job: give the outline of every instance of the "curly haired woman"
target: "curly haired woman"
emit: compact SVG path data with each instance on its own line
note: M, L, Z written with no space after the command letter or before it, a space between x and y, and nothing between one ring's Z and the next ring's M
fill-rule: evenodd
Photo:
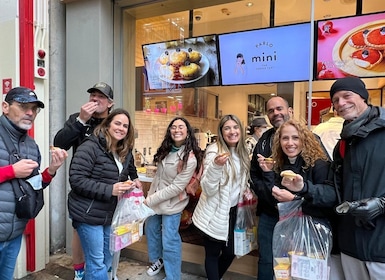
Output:
M333 223L335 215L333 209L337 202L337 196L336 191L330 179L330 163L326 154L316 136L303 124L293 119L287 121L279 127L275 134L272 150L272 162L266 161L264 157L259 155L258 161L264 173L264 179L265 187L271 191L272 195L271 199L275 200L275 203L303 199L302 207L303 213L315 218L331 228L330 223ZM331 279L342 279L337 276L339 272L333 270L338 269L337 265L333 263L332 268ZM281 176L281 172L288 170L294 172L295 176L291 179L285 176ZM333 249L337 249L336 244Z

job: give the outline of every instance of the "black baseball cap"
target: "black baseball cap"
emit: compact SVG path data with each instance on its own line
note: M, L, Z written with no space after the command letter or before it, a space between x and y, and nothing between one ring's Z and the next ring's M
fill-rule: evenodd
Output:
M21 103L37 103L38 107L43 108L45 107L43 102L39 100L38 100L37 96L35 92L29 88L25 87L16 87L14 88L13 88L7 93L5 98L5 102L10 103L14 101Z
M98 91L105 95L105 96L111 100L113 100L113 91L111 87L107 84L103 82L99 82L92 87L87 90L88 93L91 93L95 91Z

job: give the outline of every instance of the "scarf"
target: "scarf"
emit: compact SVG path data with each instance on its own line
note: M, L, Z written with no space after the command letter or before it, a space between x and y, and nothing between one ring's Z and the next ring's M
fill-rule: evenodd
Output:
M367 128L366 130L366 125L379 116L379 111L377 107L369 106L363 113L350 123L345 122L343 128L341 132L341 139L345 139L345 140L355 135L357 136L364 137L370 132Z

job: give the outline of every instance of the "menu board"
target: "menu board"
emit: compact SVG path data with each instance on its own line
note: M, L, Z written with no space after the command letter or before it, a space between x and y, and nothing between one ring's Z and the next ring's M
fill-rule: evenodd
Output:
M317 23L318 33L317 31L316 58L317 64L315 76L317 80L335 79L347 76L368 77L374 77L385 76L385 61L383 57L385 48L385 13L377 13L360 16L349 17L319 21Z
M308 80L310 76L310 68L311 26L309 22L299 24L262 29L232 33L218 35L221 73L222 81L222 85L233 85L262 83L283 82L291 82Z

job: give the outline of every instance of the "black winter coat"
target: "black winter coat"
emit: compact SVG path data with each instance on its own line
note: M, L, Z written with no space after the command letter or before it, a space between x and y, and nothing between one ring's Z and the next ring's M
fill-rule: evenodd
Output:
M110 225L117 203L117 197L112 195L113 184L121 181L125 181L129 178L132 180L138 178L131 151L123 164L123 170L120 175L114 158L112 154L106 151L106 143L105 138L101 135L98 137L92 135L85 140L78 148L73 158L70 166L69 177L71 188L68 199L68 206L70 218L77 222L93 225Z
M341 197L342 201L354 201L372 197L385 197L385 109L377 107L370 107L371 113L366 122L350 137L343 139L345 142L344 158L341 154L340 149L341 141L338 142L333 155L335 162L337 180L341 193ZM358 259L364 261L380 262L385 263L385 214L380 215L372 221L375 225L375 229L370 230L356 225L354 215L340 215L339 228L339 241L341 252Z
M276 202L271 193L271 188L266 187L266 182L264 182L264 173L260 167L258 161L257 154L261 154L265 157L270 157L272 154L272 144L274 136L276 129L272 128L263 133L263 134L259 140L253 152L250 169L251 185L252 188L258 197L257 215L260 215L262 213L278 219L278 211L276 207ZM320 136L315 135L316 139L320 142L321 146L325 152L326 156L328 154L319 137ZM298 173L302 175L304 174Z
M286 157L282 170L290 170L302 176L304 181L304 188L298 195L303 196L305 200L302 205L303 213L313 217L329 219L331 214L333 214L333 208L337 202L337 194L332 182L332 177L329 176L330 168L330 162L319 160L316 161L314 166L310 167L305 170L301 167L305 164L301 156L299 155L294 164L290 164ZM287 188L281 185L282 177L278 174L272 171L270 172L264 172L264 178L265 186L271 194L273 185L285 190ZM275 205L279 202L270 194L270 204ZM289 190L290 192L295 193Z
M85 126L76 120L80 113L73 113L68 119L65 123L63 128L58 131L54 138L54 146L59 147L63 149L68 150L73 146L73 154L75 154L77 147L89 136L93 134L94 128L100 124L104 120L101 118L92 118L88 120Z

